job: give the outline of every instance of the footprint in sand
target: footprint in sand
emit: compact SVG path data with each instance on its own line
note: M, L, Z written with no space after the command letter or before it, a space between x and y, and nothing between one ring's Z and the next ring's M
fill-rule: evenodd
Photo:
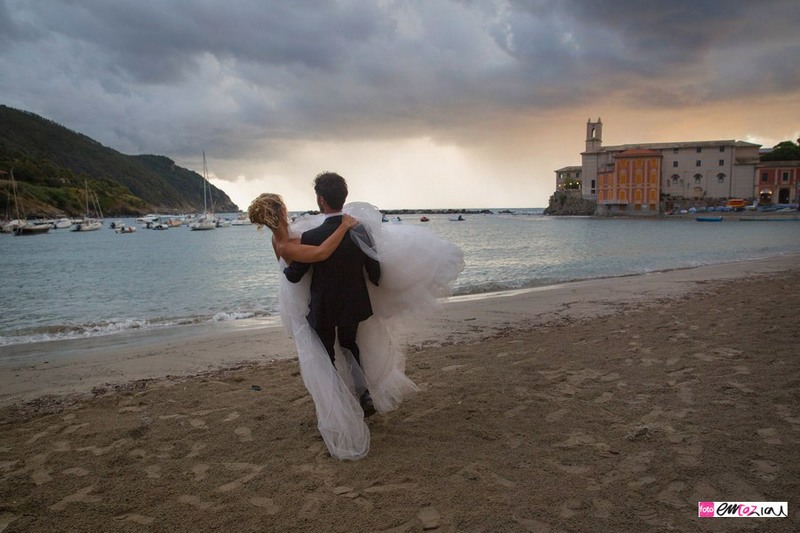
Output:
M771 427L766 428L762 428L757 430L759 436L763 437L765 443L770 444L775 444L777 445L782 444L782 440L779 438L778 433L776 429Z
M242 426L235 429L234 433L238 436L241 442L248 442L253 440L252 435L251 429L247 427Z
M251 505L261 508L266 515L275 515L280 511L280 507L274 503L274 502L271 498L263 497L253 497L248 500Z
M304 501L298 513L298 518L313 518L318 514L322 505L324 498L319 495L311 494L306 496Z
M37 469L32 472L31 478L35 485L41 485L52 481L52 477L48 470L42 469Z
M156 518L138 514L126 514L124 515L116 516L115 518L116 520L132 522L137 524L144 525L151 525L155 520Z
M228 492L239 489L243 485L247 483L259 475L263 469L263 467L258 465L247 463L228 463L224 466L230 470L238 471L245 470L250 470L250 472L238 478L233 481L220 486L215 489L218 492Z
M665 503L674 507L685 507L689 504L682 498L680 494L685 489L685 483L680 481L673 481L662 490L658 494L656 498L660 502Z
M181 418L186 418L186 416L181 414L171 414L169 415L162 415L158 417L161 420L169 420Z
M149 479L156 479L161 477L161 465L149 465L144 468L146 474Z
M777 463L767 460L754 460L750 462L754 465L752 469L756 476L766 481L774 481L777 477L781 469Z
M36 442L38 440L48 435L47 431L43 432L41 432L34 435L27 441L26 440L26 444L32 444Z
M545 417L546 422L554 422L560 420L570 412L569 409L563 408L555 411L549 412Z
M186 458L193 458L199 456L201 451L206 447L206 444L201 442L195 442L192 446L189 454L187 454Z
M479 480L485 483L495 483L507 488L514 488L517 484L514 482L501 476L490 470L485 466L478 463L471 463L462 468L457 474L471 480ZM367 489L363 492L367 492Z
M65 509L71 503L93 503L100 502L101 498L98 496L91 496L90 494L94 487L95 486L88 486L64 498L55 504L50 506L50 509L54 511L60 511Z
M206 422L201 419L197 418L195 418L190 420L190 425L196 429L208 429Z
M235 411L234 411L230 413L221 421L224 422L230 422L236 420L240 417L240 413Z
M10 512L4 511L0 511L0 532L4 531L11 523L18 519L22 515L16 515Z
M203 464L198 464L193 466L191 471L194 475L194 481L196 482L201 481L207 477L207 472L210 468L209 465Z
M89 426L89 423L83 423L81 424L71 425L65 428L62 432L64 434L71 434L84 427Z
M92 452L95 456L99 456L103 455L111 450L125 445L128 441L128 439L121 439L114 442L106 447L89 446L87 447L78 448L75 450L80 452L87 451Z
M378 485L374 485L366 488L361 491L364 493L383 493L399 491L416 491L418 484L411 482L405 483L390 484Z
M209 502L203 501L198 497L193 495L181 495L178 499L179 502L187 504L192 506L200 510L207 510L220 509L223 507L221 506L215 508L213 502Z
M684 466L690 466L688 467L697 466L700 462L700 457L703 450L703 446L699 444L692 444L679 449L678 448L676 462Z
M83 477L89 474L89 471L83 468L79 467L75 467L73 468L67 469L62 472L63 474L70 475L78 477Z
M437 509L432 506L421 508L417 516L422 523L424 530L433 530L439 528L441 521L441 516Z

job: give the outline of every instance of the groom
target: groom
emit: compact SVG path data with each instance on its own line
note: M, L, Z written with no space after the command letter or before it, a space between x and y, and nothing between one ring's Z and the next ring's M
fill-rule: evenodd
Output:
M357 362L362 368L359 349L356 339L359 323L369 318L373 313L364 275L365 270L371 282L377 286L381 275L379 262L367 256L350 237L346 236L327 260L313 264L308 321L321 340L332 362L335 356L334 345L338 334L339 346L350 351ZM333 172L325 172L317 176L314 183L318 206L325 215L325 221L318 227L302 233L301 244L319 245L337 229L342 219L342 209L348 193L347 184L343 177ZM365 384L356 383L357 391L360 395L359 401L366 416L370 416L376 412L373 403ZM294 262L283 271L290 282L297 283L312 265ZM362 225L350 231L361 231L367 242L371 242Z

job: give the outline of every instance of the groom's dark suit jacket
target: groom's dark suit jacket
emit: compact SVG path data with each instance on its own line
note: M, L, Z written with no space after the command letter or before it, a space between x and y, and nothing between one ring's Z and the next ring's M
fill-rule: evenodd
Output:
M307 317L312 329L321 326L354 326L370 317L373 313L364 275L365 269L371 282L377 286L381 275L379 262L369 257L359 248L348 233L333 253L327 260L312 264L294 262L283 271L291 283L297 283L312 265L313 272L310 290L310 310ZM341 223L341 215L328 218L318 227L302 233L301 244L319 245L332 234ZM362 225L350 230L361 232L370 241Z

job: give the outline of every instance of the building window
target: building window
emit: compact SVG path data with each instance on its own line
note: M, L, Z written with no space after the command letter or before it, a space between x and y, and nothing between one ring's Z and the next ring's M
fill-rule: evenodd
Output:
M694 180L697 184L701 183L702 179L703 176L700 174L695 174L694 176Z
M724 173L720 173L718 174L717 175L718 183L724 183L725 181L725 175Z
M696 166L699 167L701 166L701 160L696 160Z
M681 177L677 174L673 174L671 178L672 178L673 184L675 184L677 185L680 178Z
M702 153L702 149L701 147L697 147L696 150L697 153Z
M675 154L679 153L679 149L677 148L673 148L673 153Z
M724 159L720 159L719 162L719 166L724 166Z
M725 148L724 146L720 146L719 151L721 152L725 152Z
M677 168L678 166L678 161L673 161L673 165L672 163L673 168Z
M768 174L767 172L763 172L761 175L761 181L764 182L768 182Z
M788 171L784 171L783 173L782 171L782 181L784 182L788 182L789 180L789 173Z

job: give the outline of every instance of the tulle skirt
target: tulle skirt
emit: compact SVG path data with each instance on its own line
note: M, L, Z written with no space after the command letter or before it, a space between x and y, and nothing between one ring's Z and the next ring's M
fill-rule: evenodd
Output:
M369 452L369 431L355 392L355 384L364 379L379 413L392 411L406 398L419 389L405 374L405 347L398 339L398 332L403 319L433 311L439 307L439 298L449 295L452 282L464 268L463 253L459 248L423 227L398 224L381 224L381 213L373 206L360 202L346 205L344 211L355 217L366 227L372 238L372 243L358 243L367 254L381 262L381 278L378 288L367 281L374 315L359 325L357 340L361 354L363 373L349 352L336 345L336 366L332 365L326 350L306 319L308 308L311 275L307 275L298 283L292 284L281 274L279 299L282 320L287 332L295 339L302 378L314 401L320 433L332 456L341 459L360 459ZM306 216L298 219L291 226L292 233L297 235L320 224L322 216Z

